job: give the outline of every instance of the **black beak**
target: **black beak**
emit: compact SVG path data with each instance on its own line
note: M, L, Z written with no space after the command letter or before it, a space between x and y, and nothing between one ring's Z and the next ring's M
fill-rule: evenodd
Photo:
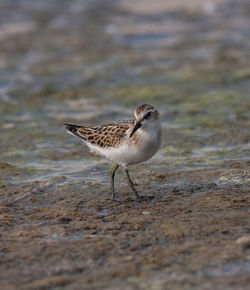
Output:
M135 126L132 131L130 135L130 139L133 135L133 134L143 125L139 122L138 121L135 125Z

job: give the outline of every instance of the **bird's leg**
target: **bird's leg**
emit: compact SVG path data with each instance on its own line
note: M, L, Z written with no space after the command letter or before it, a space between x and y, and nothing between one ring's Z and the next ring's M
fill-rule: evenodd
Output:
M111 165L111 169L110 176L111 184L112 198L115 199L114 184L114 179L115 173L119 166L120 165L114 164Z
M125 169L126 175L128 182L128 183L134 194L135 194L137 198L141 198L138 194L136 189L135 188L135 187L130 177L129 173L127 169Z

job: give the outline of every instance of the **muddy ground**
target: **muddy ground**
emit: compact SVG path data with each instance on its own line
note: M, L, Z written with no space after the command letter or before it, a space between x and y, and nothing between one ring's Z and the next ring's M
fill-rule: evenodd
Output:
M250 5L248 0L174 1L108 1L104 0L82 1L50 0L40 1L24 0L16 1L2 0L0 4L0 119L1 123L0 152L0 283L1 289L225 289L250 289L249 126L250 66ZM147 198L140 202L134 198L127 185L123 171L119 171L116 180L116 190L119 200L115 202L111 200L109 181L109 165L104 159L92 156L79 140L65 133L63 123L95 124L131 117L135 107L143 103L151 103L160 110L163 130L163 143L156 156L143 164L132 166L130 171L139 192Z

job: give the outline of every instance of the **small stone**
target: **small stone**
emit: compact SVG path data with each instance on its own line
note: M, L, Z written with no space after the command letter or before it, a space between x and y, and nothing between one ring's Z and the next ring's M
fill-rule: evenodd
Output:
M250 249L250 235L246 235L248 236L243 236L236 240L236 244L240 245L244 251L245 250Z
M145 215L150 215L152 213L148 211L143 211L142 214Z

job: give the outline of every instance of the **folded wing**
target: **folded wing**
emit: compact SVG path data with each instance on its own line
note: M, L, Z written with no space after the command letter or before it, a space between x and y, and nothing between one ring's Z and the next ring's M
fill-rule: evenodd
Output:
M118 146L126 135L126 131L132 127L134 123L134 120L127 120L125 121L119 121L115 123L110 123L99 126L94 127L86 126L82 126L69 124L65 124L67 132L82 139L87 142L101 147L114 147Z

